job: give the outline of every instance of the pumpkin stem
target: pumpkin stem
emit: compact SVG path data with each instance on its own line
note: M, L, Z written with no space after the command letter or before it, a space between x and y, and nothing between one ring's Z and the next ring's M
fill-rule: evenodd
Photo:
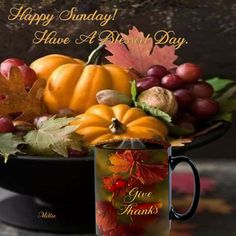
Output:
M103 55L103 50L105 46L104 44L100 44L95 50L94 49L90 55L89 54L88 60L86 64L87 65L96 64L94 65L100 64L100 60L102 55Z
M121 134L125 132L126 130L126 126L119 121L118 119L114 118L112 118L112 122L110 126L109 127L109 128L112 133L118 135L116 134Z

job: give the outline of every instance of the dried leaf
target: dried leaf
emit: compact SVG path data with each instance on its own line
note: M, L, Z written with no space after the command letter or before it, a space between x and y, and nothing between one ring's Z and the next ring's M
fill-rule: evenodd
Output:
M129 31L129 35L121 34L124 41L127 42L126 45L114 42L106 42L105 44L108 51L114 55L105 57L112 63L123 67L130 68L134 69L140 73L144 73L153 65L158 64L163 66L169 69L176 67L174 61L178 58L175 54L175 50L174 46L165 46L161 48L158 45L154 46L153 39L150 37L145 37L143 32L140 32L135 26Z
M46 111L42 99L44 88L46 84L45 80L37 79L30 91L28 92L25 90L24 83L21 73L18 68L14 67L10 70L9 79L7 79L0 75L0 95L2 95L6 98L0 100L0 116L6 116L13 113L22 113L17 119L22 120L29 121L38 116L43 115Z
M113 155L109 157L109 159L112 165L108 168L113 172L115 173L119 173L128 172L129 171L132 165L133 161L133 157L130 155L123 155L121 154L117 153Z
M112 165L108 168L114 173L123 173L128 172L133 169L132 168L132 167L135 162L142 161L148 159L147 153L143 151L139 150L140 151L126 150L124 151L114 153L116 154L111 155L109 159Z
M216 198L201 198L197 210L197 212L201 213L202 212L207 211L211 213L220 214L230 214L234 209L232 206L227 203L224 199ZM187 197L183 198L174 200L174 202L173 204L176 208L181 209L185 209L189 207L191 205L192 199L191 197Z
M98 228L101 233L104 233L112 230L116 228L117 224L117 215L116 210L112 205L110 202L101 201L97 201L96 204L96 221Z
M10 155L15 155L17 153L22 153L18 148L19 145L21 144L25 144L25 143L21 138L17 136L12 134L13 133L3 133L5 134L0 134L0 156L1 154L4 158L4 159L6 163Z
M194 190L193 188L194 184L193 175L190 173L173 173L172 180L172 189L177 192L187 194L192 194ZM214 191L216 186L216 183L213 179L205 177L201 177L200 181L201 183L201 194L203 194Z
M53 117L41 123L41 125L38 128L27 133L24 137L25 142L28 144L28 152L37 155L54 155L56 153L65 157L68 157L68 149L71 148L71 149L81 151L82 145L81 136L74 131L78 128L77 126L67 125L75 118L57 118Z
M148 160L149 158L147 152L140 150L124 150L126 151L117 152L110 157L109 159L112 165L108 168L115 174L120 173L128 173L131 178L136 181L140 181L141 184L146 185L151 185L157 182L163 181L167 176L168 174L168 165L160 163L145 163L144 161Z
M139 163L140 162L136 163L136 177L142 184L147 185L151 185L151 184L163 181L167 176L168 174L168 166L164 164L147 164Z

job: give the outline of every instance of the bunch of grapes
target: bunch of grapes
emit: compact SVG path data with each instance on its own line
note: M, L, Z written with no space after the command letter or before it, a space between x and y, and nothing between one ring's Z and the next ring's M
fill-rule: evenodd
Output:
M202 70L198 65L190 63L184 63L179 66L175 69L169 70L169 71L164 67L160 65L154 65L147 71L145 76L137 81L137 88L139 93L152 87L157 86L162 87L171 91L172 91L175 96L178 103L178 113L184 113L189 114L199 120L208 119L215 115L218 111L219 107L218 103L212 99L212 96L214 91L211 85L201 80L200 79L202 75Z

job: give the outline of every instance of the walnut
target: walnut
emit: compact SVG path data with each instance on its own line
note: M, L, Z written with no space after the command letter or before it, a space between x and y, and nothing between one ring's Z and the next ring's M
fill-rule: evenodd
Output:
M167 113L172 116L176 113L178 109L178 105L175 97L173 93L170 91L166 89L159 87L153 87L149 89L145 91L144 91L138 96L137 100L138 102L142 102L148 105L148 106L157 108Z

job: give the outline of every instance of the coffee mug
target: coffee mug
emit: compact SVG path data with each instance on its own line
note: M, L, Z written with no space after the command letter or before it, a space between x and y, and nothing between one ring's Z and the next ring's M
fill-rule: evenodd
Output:
M96 210L96 234L102 236L109 236L107 235L119 236L123 235L130 236L165 236L169 235L171 220L186 220L191 218L195 213L199 201L200 189L200 179L195 165L188 157L180 156L173 157L171 153L171 148L167 143L159 141L142 141L116 142L98 145L95 149L95 188ZM189 210L185 213L181 214L175 211L171 203L171 173L181 161L189 164L193 172L195 183L194 194L192 204Z

